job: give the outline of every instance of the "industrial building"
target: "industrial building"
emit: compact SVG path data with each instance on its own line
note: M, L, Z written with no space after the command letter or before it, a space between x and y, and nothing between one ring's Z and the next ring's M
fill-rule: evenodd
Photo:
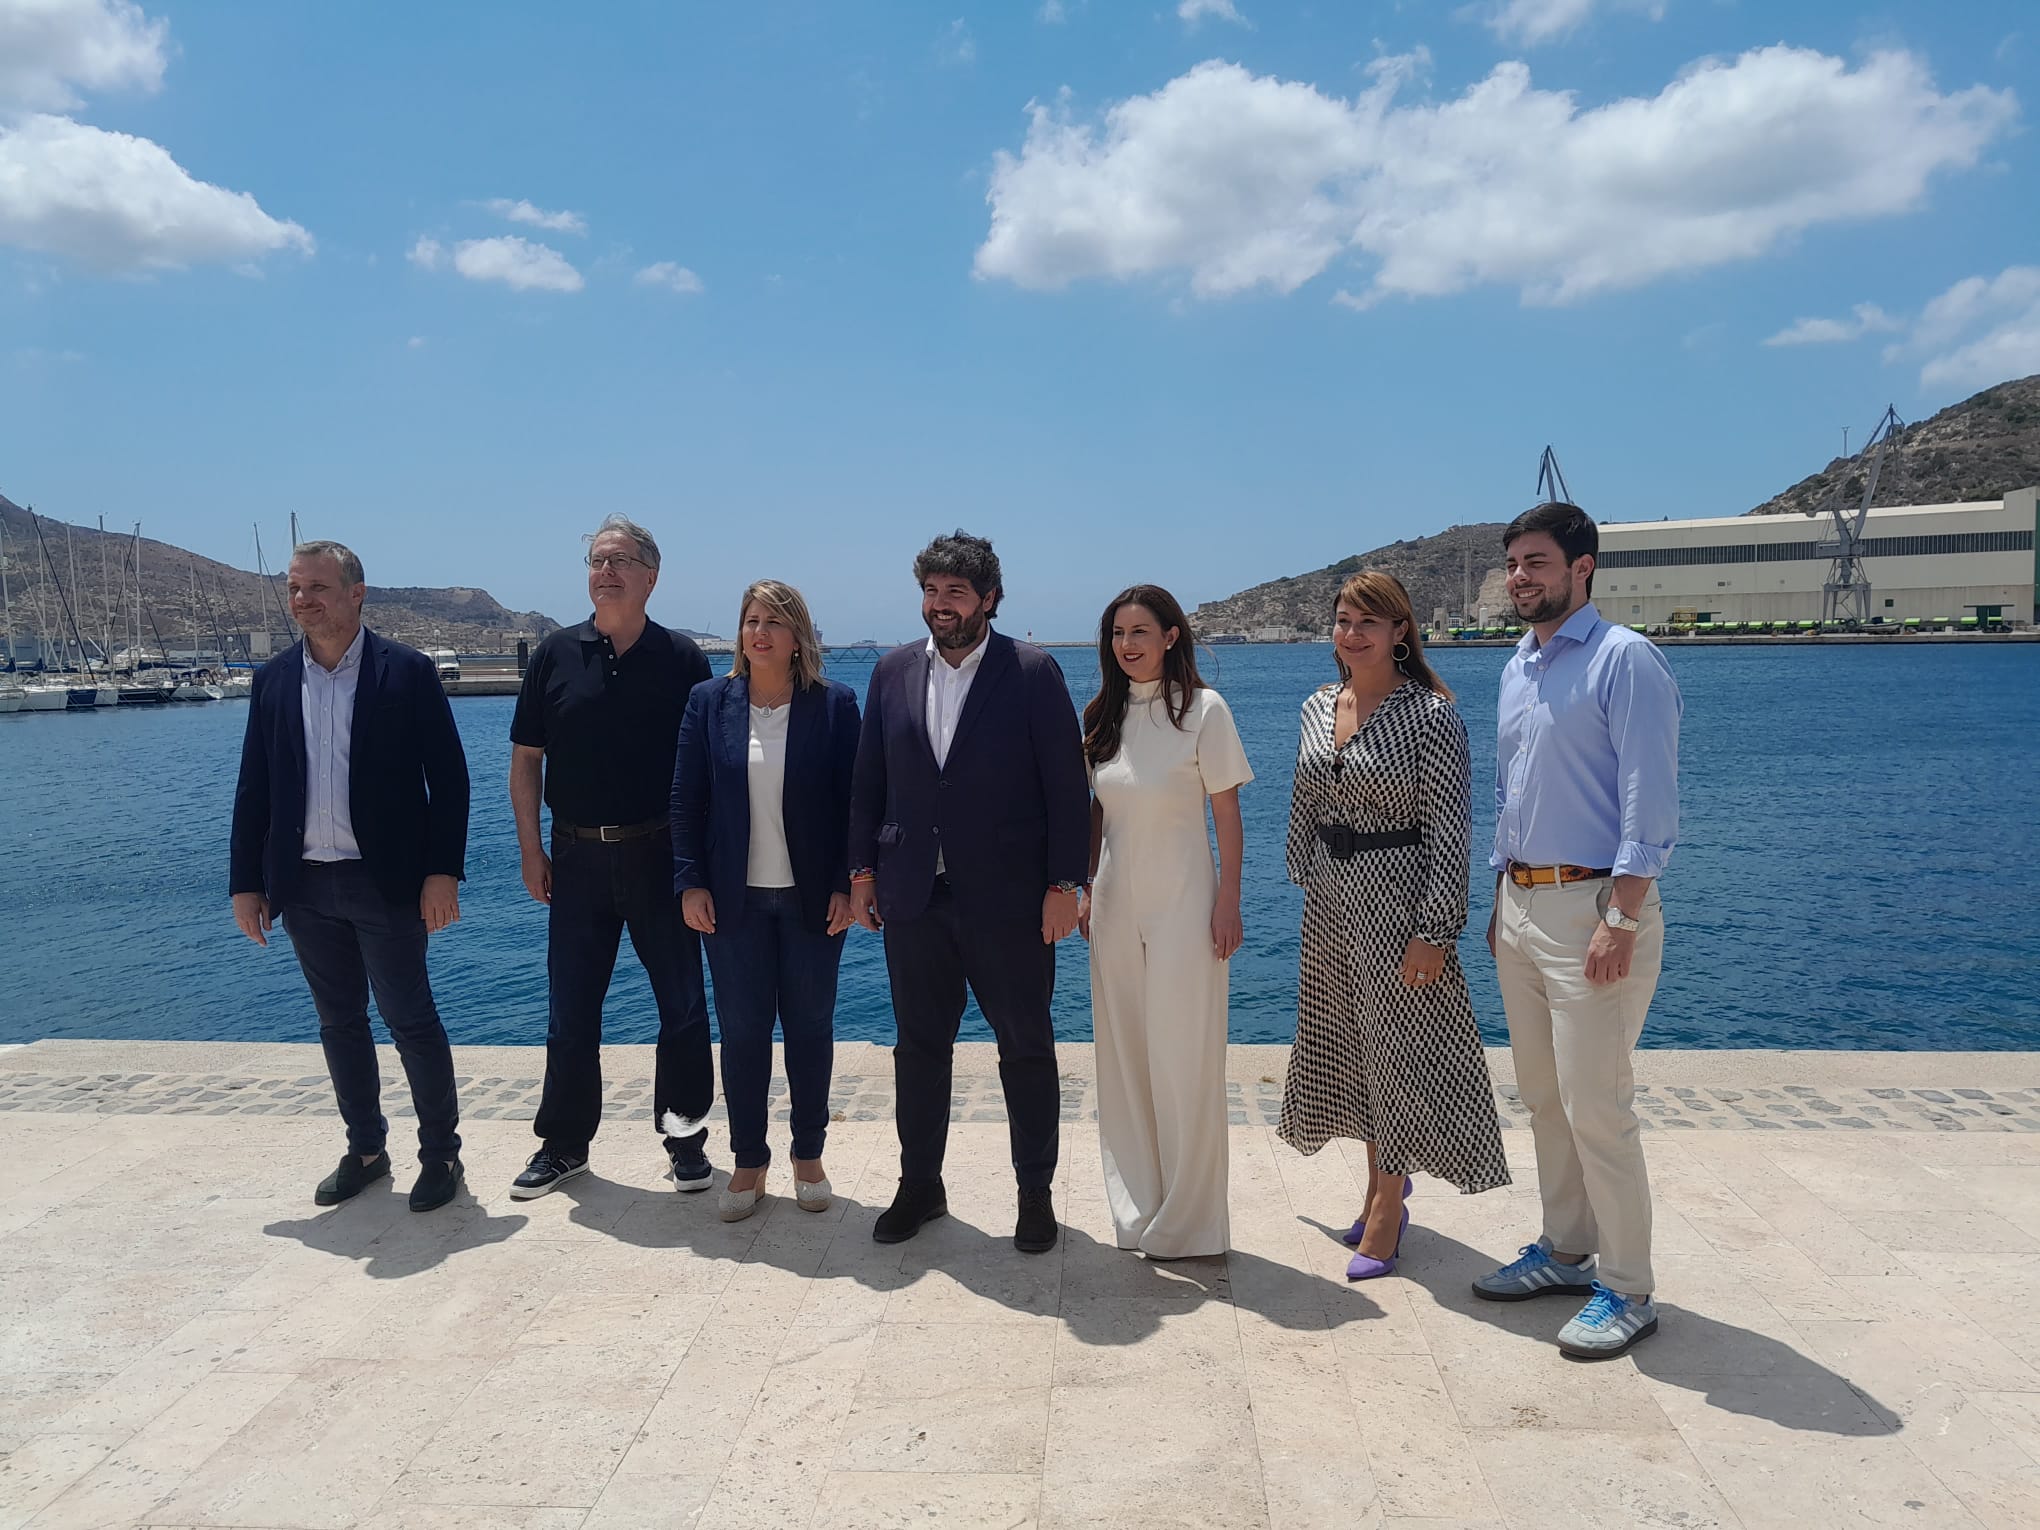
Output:
M1613 621L1648 626L1695 623L1818 621L1834 562L1822 545L1833 536L1827 516L1772 515L1631 523L1602 523L1593 599L1604 616ZM1859 565L1870 583L1869 610L1872 623L1991 621L2033 624L2040 567L2035 532L2040 490L2027 487L1996 501L1871 509L1861 532Z

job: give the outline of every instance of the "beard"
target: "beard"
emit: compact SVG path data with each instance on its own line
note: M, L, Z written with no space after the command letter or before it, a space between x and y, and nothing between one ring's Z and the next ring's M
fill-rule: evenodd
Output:
M982 638L988 626L989 612L982 606L970 616L959 618L955 627L946 633L938 629L934 617L924 615L924 621L938 647L947 650L968 650L974 648Z
M1573 602L1574 583L1570 573L1556 590L1547 590L1543 597L1526 609L1519 601L1512 601L1519 619L1530 624L1554 621L1565 616Z

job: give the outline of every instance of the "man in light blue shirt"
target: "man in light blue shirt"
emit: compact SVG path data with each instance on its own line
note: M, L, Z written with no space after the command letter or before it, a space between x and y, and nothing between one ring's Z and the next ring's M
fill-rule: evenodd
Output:
M1579 507L1552 501L1517 517L1504 534L1508 589L1518 616L1532 628L1505 667L1500 689L1494 850L1498 892L1489 934L1507 1015L1520 1095L1531 1112L1544 1218L1543 1234L1517 1260L1474 1282L1475 1294L1498 1301L1553 1294L1589 1298L1557 1340L1563 1351L1589 1359L1614 1355L1656 1331L1649 1184L1636 1117L1631 1062L1661 970L1664 928L1657 886L1676 841L1679 690L1664 657L1648 639L1603 619L1589 600L1599 533Z

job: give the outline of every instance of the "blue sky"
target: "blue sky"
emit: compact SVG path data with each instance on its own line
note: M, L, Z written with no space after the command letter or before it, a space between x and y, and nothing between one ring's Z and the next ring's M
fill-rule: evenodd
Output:
M831 638L909 636L919 624L907 563L928 535L959 525L993 536L1007 565L1007 629L1082 636L1113 588L1158 579L1190 604L1459 521L1504 518L1529 503L1539 449L1554 442L1578 498L1606 520L1737 513L1817 467L1892 402L1912 418L2040 365L2040 189L2029 97L2040 32L2023 5L1562 0L1290 6L1255 0L960 5L807 3L320 7L0 0L0 492L60 518L124 525L249 566L254 521L280 545L287 517L358 547L375 583L482 585L506 603L573 620L585 607L578 535L612 509L651 525L667 553L655 616L728 632L742 584L768 574L801 584Z

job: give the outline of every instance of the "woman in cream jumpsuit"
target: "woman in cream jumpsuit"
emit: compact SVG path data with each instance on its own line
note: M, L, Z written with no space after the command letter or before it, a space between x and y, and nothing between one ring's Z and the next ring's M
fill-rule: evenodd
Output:
M1136 586L1115 598L1100 622L1101 691L1085 710L1085 744L1093 781L1093 883L1082 910L1091 952L1099 1127L1106 1189L1118 1246L1161 1259L1221 1254L1228 1248L1226 1064L1228 960L1241 943L1238 787L1253 779L1227 705L1197 676L1188 623L1174 597L1154 586ZM1223 868L1215 871L1206 823L1206 799L1210 799Z

